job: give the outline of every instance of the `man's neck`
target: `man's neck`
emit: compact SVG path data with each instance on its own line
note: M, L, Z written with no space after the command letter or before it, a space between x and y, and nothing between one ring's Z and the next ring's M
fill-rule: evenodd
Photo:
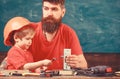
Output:
M43 30L43 34L44 34L46 39L48 40L46 41L50 41L49 42L53 40L55 36L57 31L53 32L55 33L51 33L45 32Z

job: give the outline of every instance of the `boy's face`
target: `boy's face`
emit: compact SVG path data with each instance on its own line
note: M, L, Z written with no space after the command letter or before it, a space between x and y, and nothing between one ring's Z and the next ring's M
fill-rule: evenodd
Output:
M26 50L29 48L32 43L32 39L34 35L33 33L28 33L25 37L21 38L22 39L16 38L20 41L16 42L15 46L16 45L19 46L21 49Z

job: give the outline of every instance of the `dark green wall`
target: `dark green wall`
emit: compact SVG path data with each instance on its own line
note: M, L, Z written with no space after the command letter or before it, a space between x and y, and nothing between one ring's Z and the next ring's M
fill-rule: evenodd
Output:
M120 0L66 0L66 5L67 11L65 17L63 18L63 22L66 23L71 26L75 30L79 37L84 52L103 52L112 53L110 52L120 53ZM32 21L36 22L40 21L41 15L41 0L0 0L0 33L1 31L0 38L0 51L6 51L10 48L3 45L3 30L6 23L10 18L17 16L23 16L27 18Z

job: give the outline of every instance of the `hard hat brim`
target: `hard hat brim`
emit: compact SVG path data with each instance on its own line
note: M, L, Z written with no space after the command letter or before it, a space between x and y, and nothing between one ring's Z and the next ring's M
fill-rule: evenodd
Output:
M12 30L8 35L6 38L5 40L4 38L4 44L7 46L13 46L11 42L10 43L10 38L13 31L16 31L14 30ZM35 30L37 28L37 24L32 22L31 22L27 24L18 29L17 30L18 30L24 27L29 25L33 27Z

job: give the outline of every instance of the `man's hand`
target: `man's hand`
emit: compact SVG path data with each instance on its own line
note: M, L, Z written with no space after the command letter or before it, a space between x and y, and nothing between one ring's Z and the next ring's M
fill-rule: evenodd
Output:
M73 68L80 68L84 69L87 68L87 63L83 55L84 54L79 54L81 55L71 55L66 57L66 63Z

